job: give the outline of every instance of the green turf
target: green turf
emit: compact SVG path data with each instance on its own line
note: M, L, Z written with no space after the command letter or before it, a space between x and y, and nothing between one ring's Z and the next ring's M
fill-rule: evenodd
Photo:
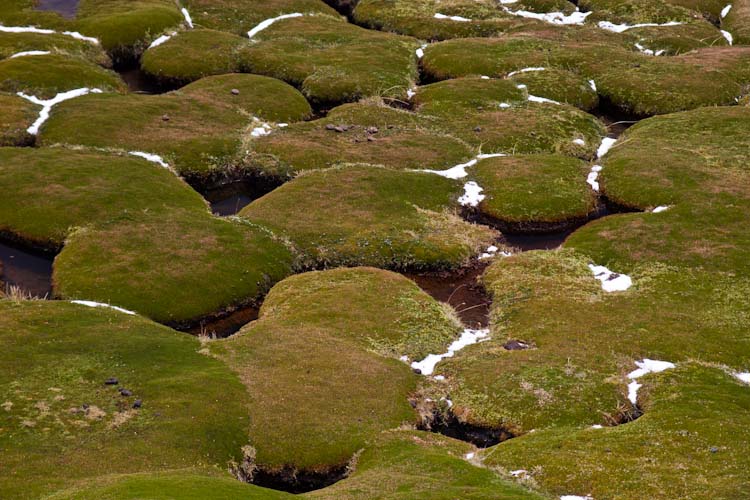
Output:
M0 118L0 146L23 146L34 142L34 138L26 131L29 127L36 119L39 107L19 97L0 94L0 106L3 112Z

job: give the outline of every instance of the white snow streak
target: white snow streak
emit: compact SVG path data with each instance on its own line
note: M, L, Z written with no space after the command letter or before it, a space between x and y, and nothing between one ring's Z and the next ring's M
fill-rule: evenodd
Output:
M541 67L527 67L529 68L524 68L519 70L513 71L507 74L508 79L509 78L517 74L532 72L544 71L547 68Z
M661 205L656 207L650 212L653 213L660 213L666 211L671 207L667 205Z
M588 82L591 88L594 92L597 92L597 88L594 80L592 79L588 81Z
M154 154L138 151L130 151L129 153L130 155L142 158L150 162L155 163L159 165L164 168L171 170L170 166L165 162L161 156Z
M427 46L429 44L423 44L417 49L416 49L415 53L418 59L421 59L424 55L424 50Z
M537 13L523 10L513 11L503 6L504 11L509 14L520 17L535 19L558 25L582 25L586 18L593 12L588 12L584 13L577 10L570 15L566 15L561 12Z
M278 16L274 18L267 19L263 21L256 26L247 33L248 38L252 39L256 34L264 30L276 22L282 20L292 18L301 17L304 15L301 13L292 13Z
M597 158L603 157L611 148L617 140L616 138L605 137L602 141L596 152Z
M741 381L747 384L750 384L750 372L743 372L741 373L737 373L736 372L735 377Z
M119 307L107 304L90 301L80 300L72 300L71 303L82 305L87 307L96 308L108 308L130 315L136 315L136 313L132 311Z
M566 495L560 496L560 500L592 500L594 499L590 496Z
M599 192L600 186L598 180L599 173L602 169L602 166L598 165L593 165L587 177L587 182L591 187L594 192Z
M191 17L187 9L183 7L182 9L181 7L181 12L185 20L188 27L192 29L194 27L193 24Z
M51 53L48 51L42 51L35 50L31 51L27 51L19 52L10 56L9 59L11 59L20 57L31 56L48 55Z
M650 373L657 373L676 367L672 362L647 359L643 359L642 361L636 361L635 363L638 368L627 375L627 377L633 381L628 386L628 398L634 406L637 401L637 392L642 385L635 380Z
M410 364L413 369L419 369L423 375L431 375L435 367L442 359L454 356L456 352L469 345L475 344L482 339L488 338L489 333L488 329L475 330L469 329L465 329L461 334L460 338L451 343L446 352L438 355L434 354L429 354L426 358L419 362L415 361Z
M600 21L598 24L599 28L617 33L621 33L628 30L636 28L649 27L663 27L676 26L684 23L673 21L661 24L653 23L644 23L632 25L624 24L616 24L606 21Z
M546 103L559 105L561 104L560 102L545 98L532 95L529 94L527 98L530 102L542 103Z
M458 22L469 22L472 20L467 18L459 16L449 16L439 13L435 13L434 16L435 19L445 19Z
M732 8L732 4L727 4L722 10L720 14L720 15L722 19L726 17Z
M150 44L148 48L150 49L158 46L164 43L170 39L175 35L176 35L176 32L172 32L171 34L167 35L162 35L156 39Z
M720 31L723 36L727 41L730 46L733 45L733 36L729 32L724 30L720 30Z
M451 179L460 179L466 177L468 174L465 169L476 165L479 160L490 158L507 156L503 153L494 153L492 154L479 154L473 159L465 163L459 164L446 170L439 171L437 170L419 170L422 172L431 173Z
M32 135L37 135L39 130L42 125L49 117L52 107L64 101L92 93L103 93L100 89L81 88L57 94L54 98L47 100L43 100L36 97L27 95L22 92L18 92L17 95L35 104L42 106L42 108L37 119L26 131Z
M13 33L25 33L48 34L54 34L59 33L54 30L48 29L43 29L30 26L24 27L9 27L0 25L0 32ZM80 40L89 42L97 45L99 44L99 40L93 37L87 37L78 32L72 31L64 31L60 34Z
M473 181L470 181L464 184L464 194L458 198L458 202L463 206L476 207L479 203L485 199L485 195L481 194L483 190L483 188Z
M572 141L573 143L581 146L585 146L585 140L578 138L577 138Z
M659 56L664 54L666 50L661 50L653 51L655 50L645 48L642 44L638 43L634 43L635 46L641 53L652 56Z

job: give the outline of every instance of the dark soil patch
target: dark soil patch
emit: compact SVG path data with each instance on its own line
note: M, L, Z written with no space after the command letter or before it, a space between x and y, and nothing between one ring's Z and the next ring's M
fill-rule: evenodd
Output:
M450 272L414 274L410 273L403 273L406 277L412 280L423 290L438 301L447 303L455 309L464 325L470 328L481 328L488 327L491 299L478 281L489 261L479 263L471 268Z
M450 411L446 414L438 412L433 413L430 420L422 423L420 429L445 435L452 438L471 443L479 448L488 448L516 436L505 428L497 428L475 425L461 421Z
M223 216L235 215L243 208L248 205L254 200L261 197L271 191L276 185L276 183L267 183L245 180L222 185L204 190L202 194L206 200L210 203L212 212L216 215Z
M596 109L589 112L600 119L605 125L607 129L607 136L611 138L618 138L629 128L646 117L628 113L615 106L607 99L600 96L599 104Z
M202 320L192 326L185 328L180 329L193 335L206 335L215 338L226 338L238 332L242 327L258 318L259 308L257 305L251 305L236 309L230 313Z
M42 298L50 296L52 289L52 265L54 258L53 254L24 249L17 245L0 242L0 262L3 266L0 270L0 283L6 290L12 286L16 287L25 294Z
M152 95L165 93L179 88L179 86L170 85L166 85L142 70L137 62L125 64L120 67L115 68L120 75L122 79L126 84L130 92L135 93Z
M55 12L67 19L71 19L75 17L78 9L79 0L38 0L36 8L41 11L50 11Z
M268 471L261 468L257 468L247 482L259 486L276 490L283 491L295 494L303 493L324 488L333 484L345 478L349 471L348 464L321 472L300 470L290 467L286 467L280 470Z

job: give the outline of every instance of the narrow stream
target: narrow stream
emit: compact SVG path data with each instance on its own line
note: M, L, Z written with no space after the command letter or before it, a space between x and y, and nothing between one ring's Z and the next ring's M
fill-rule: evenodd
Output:
M12 287L16 287L24 294L42 298L51 296L52 286L52 271L53 255L30 251L11 244L0 242L0 263L2 267L0 271L0 280L3 290L7 291Z

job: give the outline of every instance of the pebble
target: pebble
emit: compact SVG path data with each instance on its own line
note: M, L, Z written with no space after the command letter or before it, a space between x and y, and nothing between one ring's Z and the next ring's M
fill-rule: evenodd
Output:
M377 134L379 131L380 130L376 127L372 126L366 129L366 132L369 134Z
M510 351L515 350L524 350L530 347L527 343L519 340L513 339L503 344L503 348Z
M132 395L132 393L131 391L127 389L121 388L119 391L121 395L127 397Z
M346 131L347 130L345 127L341 126L336 126L332 129L338 133L342 133Z
M327 124L325 127L326 130L333 131L335 128L336 127L332 124Z
M421 375L422 373L421 369L417 368L414 368L413 371L415 374Z
M474 131L477 132L481 132L482 130L483 129L479 126L478 126L474 128Z
M367 139L368 142L374 142L376 139L370 136L368 136Z
M240 94L240 92L239 90L235 88L236 89L231 89L231 94L236 96Z
M712 447L708 450L712 453L716 453L720 450L716 447Z
M141 399L137 399L133 404L133 406L132 406L134 409L138 409L142 407L142 401Z
M119 384L119 380L118 379L114 377L109 377L111 378L106 379L104 383L106 385L115 385Z
M164 114L162 117L162 120L165 121L165 122L170 120L170 118L168 114Z

